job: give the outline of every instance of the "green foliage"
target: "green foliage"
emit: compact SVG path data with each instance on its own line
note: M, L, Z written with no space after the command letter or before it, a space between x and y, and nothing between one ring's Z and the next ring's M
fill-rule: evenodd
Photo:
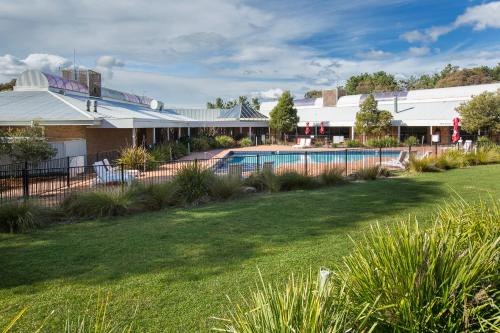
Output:
M340 167L333 167L323 171L320 175L320 180L321 184L328 186L330 186L345 183L346 181L344 177L344 172L345 172L344 168Z
M194 138L191 140L191 149L194 151L206 151L210 149L211 148L209 138L204 136L200 137Z
M185 166L180 169L174 179L174 182L179 190L179 195L183 202L190 204L195 204L208 199L210 185L215 176L210 170L204 169L197 163L193 163Z
M251 102L249 102L247 97L245 96L239 96L238 99L225 101L221 98L219 97L213 102L207 102L207 104L206 105L208 109L230 109L234 107L239 104L246 104L255 110L259 111L260 109L260 105L259 98L255 97L251 99Z
M352 148L356 148L363 147L363 143L357 140L355 140L348 139L345 143L347 147Z
M377 323L380 331L437 332L462 332L489 331L499 323L500 319L498 283L498 236L500 232L500 208L497 201L492 200L487 203L471 204L461 201L457 201L439 210L435 224L430 228L423 228L413 221L403 221L394 228L374 226L365 241L356 243L354 251L344 259L344 263L337 272L338 284L345 284L357 309L367 304L377 304L379 309L371 319L371 323Z
M414 136L410 136L405 140L404 144L407 146L415 146L419 143L418 139Z
M476 143L479 148L492 148L496 146L496 144L489 139L489 138L485 136L481 136L477 139Z
M299 121L299 118L297 114L297 110L294 106L293 97L289 91L285 91L280 97L277 104L270 113L269 126L280 133L286 133L290 132L296 128Z
M387 73L383 71L381 71L371 74L365 73L355 76L350 77L347 82L345 88L348 95L359 94L370 94L375 92L379 92L392 91L398 90L398 85L393 75Z
M437 172L442 170L437 166L437 162L435 158L434 157L430 157L418 158L417 157L412 155L409 159L407 166L406 166L408 171L416 173L425 172Z
M51 214L51 209L43 208L30 201L15 201L17 202L3 203L0 206L0 232L20 233L30 231L50 222Z
M320 139L315 139L314 143L314 147L318 148L322 148L324 145L324 141L323 141Z
M360 111L356 114L355 129L357 133L361 133L367 135L375 135L379 136L385 134L390 130L391 126L391 121L393 117L389 111L384 111L378 110L378 104L373 95L370 94L363 102L360 106Z
M239 177L231 176L222 176L220 177L213 177L209 183L208 191L210 196L216 200L226 200L231 199L241 194L242 194L242 182Z
M371 331L367 324L367 320L373 311L367 307L357 313L351 312L349 306L351 302L345 285L335 286L328 281L322 284L320 274L314 276L310 270L309 275L296 277L291 275L285 284L268 284L260 276L260 282L247 298L244 298L240 304L230 301L228 312L228 318L213 318L223 327L217 327L216 331L229 332L252 333L283 332L290 333L294 332L313 333L326 332L330 333L359 332Z
M33 126L29 127L20 128L1 133L2 137L0 139L0 155L5 155L17 162L23 162L25 161L35 163L46 160L48 160L55 156L57 151L49 145L44 135L44 128L35 123Z
M236 144L235 140L231 137L226 135L220 135L215 137L215 143L216 147L221 148L230 148L235 146Z
M145 166L148 170L153 168L156 163L154 163L153 157L149 151L145 148L141 146L136 147L129 147L123 148L120 152L120 157L115 161L119 164L122 164L125 169L143 169Z
M179 204L179 193L180 191L175 182L164 182L166 183L154 184L148 184L148 185L136 183L127 191L127 197L129 197L132 203L131 204L129 210L136 211L147 211L163 209L163 208Z
M249 186L254 188L260 192L264 191L269 192L278 192L280 189L280 185L278 181L277 177L272 171L268 169L261 170L263 171L253 173L248 177L244 181L244 185Z
M172 142L166 142L161 144L157 145L151 150L148 152L151 157L152 161L162 162L166 162L178 159L188 154L187 147L184 143Z
M308 99L317 98L321 98L322 96L322 91L320 90L309 90L311 91L307 91L304 95L304 98Z
M465 131L470 132L485 131L490 134L493 133L500 133L500 89L495 92L486 92L474 97L469 101L461 104L456 110L460 114L461 120L461 126Z
M480 148L469 153L465 154L467 161L472 165L478 165L496 163L500 163L500 148L497 146L489 146L491 147Z
M463 151L454 149L449 149L441 154L439 157L434 159L436 168L446 170L465 167L470 164L466 155Z
M132 199L127 192L117 191L105 191L77 192L73 193L69 196L61 203L61 207L68 217L89 218L97 218L117 216L122 216L127 214L133 203Z
M12 79L12 80L6 83L0 83L0 91L9 91L13 90L13 86L14 87L16 83L16 79Z
M250 138L246 137L244 138L243 138L238 142L239 146L243 147L247 147L252 146L252 140Z
M375 166L365 167L364 167L357 170L354 175L355 179L362 180L375 180L381 177L386 177L390 176L390 171L387 169L378 165Z
M309 189L314 188L319 186L318 182L313 178L299 173L294 171L287 171L277 176L279 187L281 191L288 191L302 189Z
M392 137L387 136L382 138L376 139L371 139L367 141L367 145L371 147L383 148L390 147L395 147L399 146L399 143L397 139Z

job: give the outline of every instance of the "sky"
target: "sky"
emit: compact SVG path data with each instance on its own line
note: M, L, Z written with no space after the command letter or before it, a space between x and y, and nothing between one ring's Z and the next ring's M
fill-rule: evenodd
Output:
M240 95L256 96L262 99L275 98L285 90L290 90L299 98L306 90L331 88L343 84L352 75L383 70L395 75L398 80L413 75L437 72L449 63L463 67L486 65L493 66L500 62L500 1L446 0L193 0L186 1L158 0L84 0L0 0L0 82L10 80L29 67L56 74L60 69L73 66L94 69L102 73L105 86L162 100L167 106L198 107L217 97L234 98Z

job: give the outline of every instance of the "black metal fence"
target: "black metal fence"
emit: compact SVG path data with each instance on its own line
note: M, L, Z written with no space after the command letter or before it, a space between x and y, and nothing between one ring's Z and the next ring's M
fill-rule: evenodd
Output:
M156 161L130 167L120 164L112 164L115 159L110 157L107 161L100 160L82 165L72 166L70 162L59 165L53 165L35 166L27 163L2 166L0 173L0 204L15 200L34 200L45 206L55 206L73 192L101 190L115 191L123 188L134 182L145 184L152 184L170 181L185 166L196 164L202 168L212 170L217 176L236 175L244 178L253 173L267 168L278 174L288 171L295 171L311 176L318 176L324 171L331 168L340 168L346 176L354 173L361 168L380 165L392 168L399 168L398 162L402 156L401 152L410 150L409 154L438 154L442 147L435 146L410 148L406 147L395 148L355 149L319 150L254 152L250 151L244 151L232 152L221 158L202 159L181 161L160 162Z

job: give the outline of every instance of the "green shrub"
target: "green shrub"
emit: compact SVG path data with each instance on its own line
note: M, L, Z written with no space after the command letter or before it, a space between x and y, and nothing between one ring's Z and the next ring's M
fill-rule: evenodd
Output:
M372 316L371 323L377 323L379 331L436 332L463 332L490 331L500 323L498 279L499 263L498 245L500 232L500 208L497 201L492 201L487 203L471 204L458 201L441 209L437 215L435 224L430 228L423 228L413 221L403 221L394 228L375 226L365 240L356 244L353 253L346 258L335 276L339 279L334 283L346 285L352 301L358 308L366 304L377 304L380 310Z
M367 167L366 167L358 169L355 173L354 175L355 179L362 180L376 180L377 178L390 176L390 171L387 169L378 165Z
M128 191L127 195L132 200L131 210L143 211L158 210L166 207L173 206L179 203L179 199L178 196L179 190L176 183L172 182L166 182L164 183L143 185L145 184L134 184Z
M247 147L252 146L252 140L250 138L246 137L243 138L238 142L239 146L243 147Z
M480 148L473 151L465 154L467 161L472 165L478 165L496 163L500 162L500 150L493 146L488 146L490 147Z
M314 146L317 148L322 148L324 146L324 142L322 140L318 139L317 138L314 142Z
M367 145L371 147L383 148L388 147L395 147L399 146L399 143L397 139L392 137L383 137L385 138L373 139L368 140Z
M174 182L178 188L180 197L185 203L192 204L208 198L210 184L215 176L210 170L204 169L198 164L194 163L195 164L190 164L180 169L174 179Z
M115 161L119 164L123 165L125 169L138 169L140 170L145 168L148 170L154 169L156 165L154 161L153 157L147 149L141 146L137 147L131 147L123 148L120 152L120 157Z
M483 148L490 148L493 146L495 146L495 142L494 144L488 137L484 136L480 136L479 138L478 136L477 143L476 141L478 147Z
M349 140L351 139L347 140L346 141L345 143L347 147L352 148L363 147L363 145L360 141L354 140Z
M232 137L225 135L220 135L215 137L215 141L216 147L221 148L230 148L235 146L235 141Z
M193 138L191 141L191 147L193 151L206 151L210 149L211 148L210 145L208 137L206 137L202 136L204 137Z
M227 200L233 198L242 193L242 182L239 177L231 176L222 176L218 177L213 177L209 184L208 192L211 197L217 200Z
M278 192L280 189L280 185L277 176L270 170L265 169L259 172L254 172L248 177L244 180L244 185L255 188L259 192L265 191L270 192Z
M187 146L183 143L171 142L167 142L155 146L149 153L153 158L153 160L161 162L167 162L173 160L178 159L188 154Z
M310 189L318 186L317 181L313 178L299 173L294 171L287 171L277 176L280 190L284 191L288 191L302 189Z
M326 170L321 173L320 178L321 183L324 185L330 186L340 184L345 182L344 173L345 172L344 168L340 167L334 167Z
M30 231L39 227L50 221L50 209L43 208L30 201L14 201L16 202L5 203L0 206L0 232L4 232L17 233Z
M437 165L437 161L435 157L430 157L418 158L412 155L409 159L409 161L406 167L411 172L419 173L422 172L437 172L442 171Z
M290 333L294 332L315 333L325 332L332 333L359 332L370 332L375 326L367 327L367 320L373 311L368 308L363 309L357 313L350 312L350 301L349 296L346 292L345 286L333 286L330 282L322 283L319 273L315 278L311 272L306 276L296 277L292 275L285 284L266 284L261 277L260 283L248 298L242 300L241 305L230 301L228 312L228 318L214 318L221 327L216 327L215 330L226 332L255 333L282 332Z
M415 146L419 144L419 143L418 139L414 136L410 136L405 140L404 144L407 146Z
M435 160L436 164L435 165L437 168L446 170L465 167L470 164L466 155L462 150L451 149L444 152Z
M77 192L73 193L69 196L61 203L61 207L68 217L91 218L96 218L118 216L127 215L132 204L132 199L128 192L114 191L105 191Z

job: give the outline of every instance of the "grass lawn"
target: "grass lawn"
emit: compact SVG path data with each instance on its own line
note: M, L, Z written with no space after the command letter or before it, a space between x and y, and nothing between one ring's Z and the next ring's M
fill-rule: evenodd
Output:
M53 319L46 331L60 332L68 311L80 314L101 287L112 292L111 316L118 320L128 320L138 306L134 323L149 332L187 332L205 330L212 324L210 316L223 314L227 295L234 299L256 283L259 268L266 279L284 279L289 273L334 266L351 248L349 237L360 239L369 226L377 221L390 224L411 214L420 217L429 216L437 204L448 201L456 192L468 200L500 196L500 165L495 165L354 184L311 191L302 191L256 196L229 202L211 204L197 208L168 210L116 219L90 221L78 224L58 226L22 235L0 235L0 328L24 306L31 306L14 331L29 332L54 309Z

